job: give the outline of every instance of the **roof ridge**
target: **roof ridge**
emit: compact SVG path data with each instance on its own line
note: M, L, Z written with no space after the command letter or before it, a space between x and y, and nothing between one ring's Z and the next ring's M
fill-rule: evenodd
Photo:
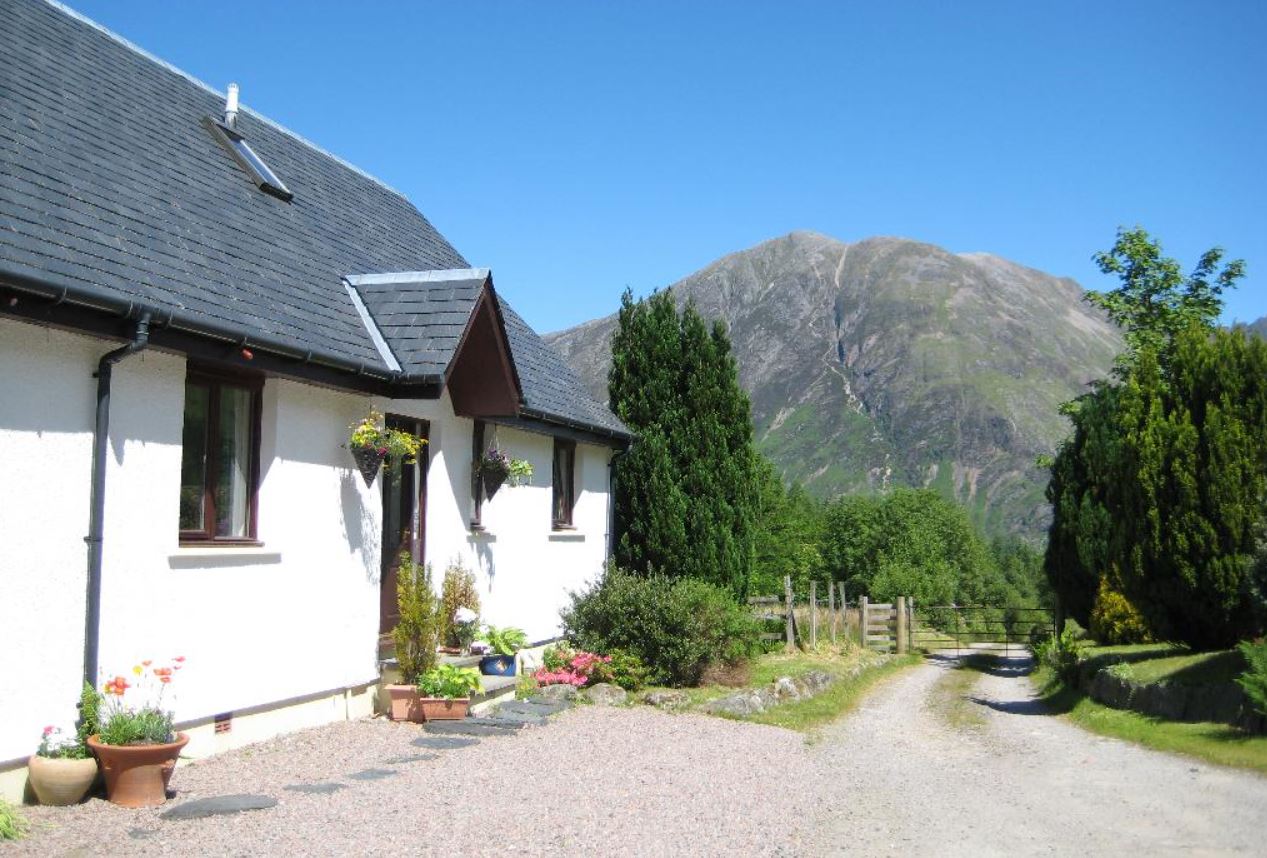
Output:
M96 30L131 51L162 68L179 76L209 93L221 98L225 94L180 68L160 58L59 0L42 0L48 5ZM361 168L332 153L292 130L243 104L239 109L265 124L376 184L408 202L408 197L402 192Z

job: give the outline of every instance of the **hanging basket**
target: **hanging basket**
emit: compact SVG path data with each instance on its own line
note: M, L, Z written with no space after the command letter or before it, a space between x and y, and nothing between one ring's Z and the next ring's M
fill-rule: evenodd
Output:
M372 487L374 481L382 466L387 454L379 449L370 447L350 447L350 451L367 486Z
M481 473L485 496L490 500L505 482L508 476L508 471L503 468L492 466L485 466L481 468Z

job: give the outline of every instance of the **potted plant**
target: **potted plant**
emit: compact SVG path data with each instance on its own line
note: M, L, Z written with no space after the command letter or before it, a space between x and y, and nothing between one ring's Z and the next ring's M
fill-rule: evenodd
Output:
M406 432L386 427L383 415L372 409L367 417L352 425L347 445L368 487L372 485L377 474L384 463L398 460L404 463L413 463L426 441Z
M37 753L28 759L28 779L39 803L44 805L61 806L76 804L83 799L98 774L97 762L84 744L63 734L59 727L46 726Z
M417 686L420 697L419 703L425 720L459 720L465 718L469 710L470 694L481 689L480 675L473 669L457 667L451 664L442 664L421 675Z
M503 484L513 487L521 485L530 480L534 472L531 463L526 460L513 458L494 447L490 447L480 460L479 469L482 477L486 497L491 498Z
M468 651L475 637L476 625L481 608L480 599L475 575L459 559L451 562L445 572L441 590L442 605L441 612L441 642L443 651L453 654L459 654Z
M435 666L439 628L438 603L432 588L431 568L413 561L408 552L402 552L398 564L397 577L398 623L393 632L397 663L401 673L401 684L388 684L386 689L390 702L390 716L392 720L421 722L423 718L416 684L419 677Z
M512 676L516 674L517 660L514 655L527 644L527 635L522 629L511 627L500 627L489 625L484 629L484 638L495 654L484 656L480 662L480 670L483 675Z
M128 807L145 807L161 805L166 801L166 791L180 751L189 741L188 734L173 731L173 712L162 708L164 692L183 665L184 657L176 657L169 666L154 666L148 659L133 667L134 683L121 675L107 681L102 689L106 697L100 719L99 733L87 737L87 744L98 760L105 777L107 797L111 802ZM132 702L128 702L128 691L133 689Z

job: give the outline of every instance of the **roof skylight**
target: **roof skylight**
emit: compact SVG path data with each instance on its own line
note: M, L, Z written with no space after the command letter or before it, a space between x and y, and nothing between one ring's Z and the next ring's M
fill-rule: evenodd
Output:
M239 132L225 124L207 116L202 122L217 140L251 178L260 190L288 202L293 198L293 194L260 157L254 151Z

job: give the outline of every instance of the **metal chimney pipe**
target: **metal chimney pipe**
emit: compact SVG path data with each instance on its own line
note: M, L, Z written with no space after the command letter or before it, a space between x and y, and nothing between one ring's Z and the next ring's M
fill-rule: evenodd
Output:
M239 109L239 87L237 83L230 83L227 88L227 93L225 109L225 124L232 129L236 126L236 121Z

